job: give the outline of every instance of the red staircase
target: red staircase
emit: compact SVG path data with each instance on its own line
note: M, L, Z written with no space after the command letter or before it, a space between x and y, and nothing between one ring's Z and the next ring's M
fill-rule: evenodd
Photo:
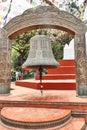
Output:
M60 67L53 69L48 69L48 74L47 75L43 75L43 80L60 80L58 79L62 80L71 79L75 79L76 78L75 65L75 61L73 60L60 60L58 61L60 65ZM39 78L39 76L36 76L36 80L40 79Z
M48 74L42 76L43 82L42 80L43 84L42 82L43 86L43 90L75 90L76 88L76 79L75 81L76 77L75 79L76 74L75 69L75 61L73 60L59 60L60 67L53 69L48 69ZM38 77L37 75L34 81L30 80L32 81L28 80L30 81L23 80L23 82L19 80L20 81L16 81L16 85L23 86L23 87L27 87L36 89L40 89L39 75Z

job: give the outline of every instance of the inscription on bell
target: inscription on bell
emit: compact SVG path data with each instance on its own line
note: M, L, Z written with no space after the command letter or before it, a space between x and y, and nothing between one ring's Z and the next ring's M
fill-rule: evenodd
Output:
M42 58L42 51L37 50L36 54L36 58L39 58L37 57Z

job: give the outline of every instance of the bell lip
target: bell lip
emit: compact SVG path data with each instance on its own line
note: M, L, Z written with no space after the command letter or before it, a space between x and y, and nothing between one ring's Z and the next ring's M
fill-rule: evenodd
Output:
M59 67L61 65L47 65L49 66L45 65L35 65L31 66L22 66L23 69L37 69L41 67L44 69L51 69Z

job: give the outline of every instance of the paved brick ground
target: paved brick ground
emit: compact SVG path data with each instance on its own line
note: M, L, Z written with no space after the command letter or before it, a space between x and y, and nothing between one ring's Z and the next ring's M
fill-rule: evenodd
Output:
M72 90L74 91L68 90L65 91L61 90L49 90L49 91L47 90L43 92L43 96L41 96L41 94L39 90L37 90L26 88L19 86L15 86L15 85L13 82L11 85L11 89L12 89L10 93L11 94L5 95L0 95L0 100L21 101L36 101L40 102L38 101L49 102L80 102L87 103L87 98L76 97L76 91ZM62 128L57 127L48 129L44 129L47 130L81 130L81 129L84 124L85 123L84 118L73 118L67 123L69 124L65 124ZM1 124L0 126L0 130L23 130L21 129L9 128L9 129L4 126L0 123Z
M17 101L26 101L24 100L29 101L36 101L34 100L39 101L46 101L44 102L48 101L51 102L49 101L54 102L78 102L87 103L87 99L85 96L84 98L80 97L76 97L76 91L74 90L44 90L43 92L43 96L41 96L40 90L31 89L19 86L15 86L15 85L13 82L11 85L12 90L11 90L10 94L6 95L0 95L0 100L4 100Z
M24 107L18 108L14 107L12 108L6 107L2 109L1 114L7 118L12 120L26 122L39 122L50 121L57 120L61 118L66 116L67 115L71 112L70 110L60 109L53 109L39 108L22 108Z

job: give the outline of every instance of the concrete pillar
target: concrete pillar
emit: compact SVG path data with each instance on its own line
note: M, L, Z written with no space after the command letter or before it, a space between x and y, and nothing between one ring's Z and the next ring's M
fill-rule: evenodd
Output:
M75 37L75 56L76 70L76 88L77 96L87 96L87 74L86 59L86 46L85 42L86 44L85 39L85 33L81 33L83 34L76 34Z
M3 29L0 29L0 94L6 94L10 92L10 82L11 68L11 45L6 33L7 32Z

